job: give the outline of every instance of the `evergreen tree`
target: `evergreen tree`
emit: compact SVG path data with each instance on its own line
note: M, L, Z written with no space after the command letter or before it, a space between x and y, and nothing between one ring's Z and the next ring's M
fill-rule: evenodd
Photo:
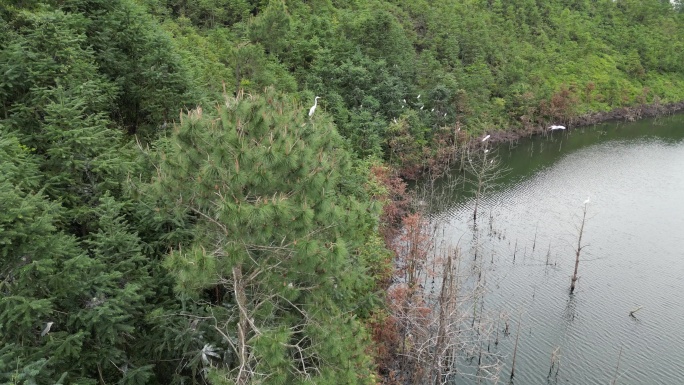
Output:
M81 236L91 231L95 213L92 209L107 190L119 196L122 179L133 166L126 156L122 134L107 116L114 103L117 87L98 72L93 50L88 46L86 34L87 20L80 15L48 10L35 12L17 11L14 22L19 28L7 31L10 43L0 49L0 72L7 74L3 80L2 104L6 115L0 118L7 128L18 136L23 144L33 149L41 161L39 167L45 178L45 193L53 200L60 201L67 210L64 214L65 229Z
M31 151L5 130L0 143L0 279L0 383L70 383L93 384L100 382L115 382L135 384L147 383L153 376L154 357L143 353L152 343L145 335L153 326L145 320L145 310L153 294L149 263L142 255L140 242L121 215L122 205L106 194L97 205L97 230L81 241L57 229L63 211L59 205L49 200L39 187L42 182L37 162Z
M89 32L91 20L72 7L78 2L60 2L61 10L24 2L23 8L0 5L0 137L1 199L0 240L3 250L0 262L0 344L0 382L31 383L112 383L150 383L155 379L154 365L179 354L174 347L158 349L156 337L162 320L147 317L146 310L158 307L174 308L170 286L153 253L143 254L143 243L128 222L130 202L122 189L127 173L140 169L132 160L130 146L125 142L123 133L111 118L120 88L101 71Z
M178 294L194 298L195 312L204 311L193 327L198 330L213 329L213 333L201 335L193 363L217 384L221 378L231 383L245 384L255 382L279 384L316 383L372 383L366 333L351 311L367 302L373 284L360 250L376 223L370 206L359 199L364 196L363 178L356 174L341 139L326 115L319 111L309 120L306 110L269 88L263 96L239 95L218 106L216 112L208 113L199 108L183 116L170 137L159 145L157 173L151 189L163 211L183 211L195 218L195 239L191 244L175 248L166 261L166 266L176 275Z

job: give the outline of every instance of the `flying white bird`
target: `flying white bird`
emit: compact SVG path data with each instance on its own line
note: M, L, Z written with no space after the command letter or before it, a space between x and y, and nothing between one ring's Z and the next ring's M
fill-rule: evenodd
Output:
M492 135L488 135L486 136L482 139L482 143L483 142L487 141L490 137Z
M49 333L51 328L54 323L55 322L47 322L46 326L41 333L41 337L42 337Z
M565 130L566 128L565 126L559 125L552 125L548 128L551 130Z
M313 115L316 109L317 105L317 100L321 97L317 96L316 95L314 104L310 109L308 115L310 118Z

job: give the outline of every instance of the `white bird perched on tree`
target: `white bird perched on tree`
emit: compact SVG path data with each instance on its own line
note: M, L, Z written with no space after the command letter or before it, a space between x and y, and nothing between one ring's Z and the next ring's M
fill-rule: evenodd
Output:
M417 99L420 99L421 95L419 94L417 97Z
M582 203L585 205L590 203L590 197L589 197Z
M566 128L565 126L559 125L552 125L548 128L551 130L565 130Z
M317 96L316 95L314 104L310 109L308 115L310 118L313 115L316 109L317 105L317 100L321 97Z
M42 337L49 333L51 328L54 323L55 322L47 322L46 326L41 333L41 337Z
M487 141L490 137L492 135L487 135L482 139L482 143L483 142Z

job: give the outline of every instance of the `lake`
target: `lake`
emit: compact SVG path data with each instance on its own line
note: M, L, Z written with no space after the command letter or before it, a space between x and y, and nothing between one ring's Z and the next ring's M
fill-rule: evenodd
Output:
M495 325L502 333L505 320L510 326L509 332L495 348L503 363L499 382L507 384L519 320L520 324L514 382L523 385L558 383L583 385L608 384L615 379L617 384L684 384L684 114L630 123L612 123L552 133L511 144L503 144L487 156L498 157L507 171L494 189L481 196L478 209L477 236L473 234L473 211L475 199L468 186L460 182L448 186L447 204L433 211L432 218L445 245L460 247L463 261L479 264L485 273L485 293L482 297L482 314L497 318ZM572 296L569 292L584 204L589 197L583 234L577 288ZM552 352L557 349L558 363L549 376ZM628 313L640 307L633 317Z

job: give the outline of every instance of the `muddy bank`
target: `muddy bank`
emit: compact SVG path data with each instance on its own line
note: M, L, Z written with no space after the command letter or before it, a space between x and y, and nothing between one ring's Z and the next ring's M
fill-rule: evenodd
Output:
M552 124L562 124L566 125L567 129L571 129L593 125L611 121L635 121L643 118L663 116L679 112L684 110L684 101L666 104L657 103L618 108L610 111L593 113L580 116L574 117L565 122L555 122ZM491 143L505 143L517 140L523 138L548 132L548 126L542 127L532 127L527 129L523 129L508 131L497 131L490 133L490 139ZM478 145L477 140L473 144Z

